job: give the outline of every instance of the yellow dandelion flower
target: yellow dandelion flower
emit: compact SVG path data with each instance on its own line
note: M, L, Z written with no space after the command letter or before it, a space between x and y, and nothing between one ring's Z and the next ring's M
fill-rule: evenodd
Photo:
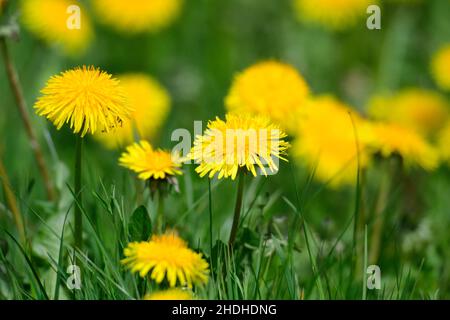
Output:
M305 104L309 91L308 86L303 78L295 68L287 64L274 61L266 61L255 64L236 76L229 93L225 100L226 109L232 112L247 113L269 117L274 122L282 126L287 130L292 130L293 124L288 121L295 118L297 110Z
M373 119L392 123L396 123L409 128L416 130L421 134L428 136L436 133L443 126L449 115L449 106L445 98L437 93L431 91L420 89L407 89L393 95L375 96L369 103L368 113Z
M170 25L179 15L182 8L183 0L131 0L127 1L119 0L92 0L92 5L100 20L105 24L114 27L119 31L128 34L132 34L144 32L156 32Z
M84 67L78 68L64 72L59 75L51 77L44 89L41 90L42 96L39 98L34 107L38 115L44 116L52 122L56 126L58 130L67 122L75 134L80 133L83 138L87 133L95 134L98 131L109 131L122 125L124 121L128 120L132 109L128 107L121 88L118 81L114 79L107 73L93 67Z
M356 181L358 165L358 150L359 152L360 168L366 167L370 159L370 155L367 149L368 144L372 138L368 123L348 106L331 96L313 97L298 120L297 136L293 148L293 153L298 160L311 168L315 168L315 176L319 181L326 182L332 187L338 187L344 185L353 185Z
M68 54L73 55L83 53L87 47L93 35L91 23L85 9L80 5L79 1L69 0L21 0L21 18L24 25L33 35L48 44L60 46ZM74 4L80 8L79 28L71 26L71 16L73 12L69 10Z
M431 67L432 71L435 81L441 89L445 90L450 91L450 44L447 44L435 53L432 59Z
M218 172L218 179L227 178L235 179L239 170L246 170L257 176L257 169L259 168L263 174L267 176L268 172L275 173L278 169L277 163L279 159L287 161L284 157L289 146L287 142L283 140L287 136L279 127L271 123L267 118L259 116L251 116L246 114L240 115L233 113L228 113L224 121L218 118L208 123L208 127L204 134L196 137L194 143L190 156L199 165L195 170L202 177L208 174L212 178Z
M440 155L441 160L450 164L450 122L449 122L440 133L438 137L438 147Z
M129 169L137 173L140 179L144 180L153 179L165 179L168 177L183 174L180 170L181 164L181 160L177 157L169 152L161 150L154 150L148 141L143 140L138 143L135 143L127 148L119 160L120 165Z
M165 291L160 291L149 294L147 294L144 298L144 300L193 300L194 298L192 291L188 290L185 290L177 288L172 288L174 289L163 290Z
M373 124L373 131L375 136L374 143L375 148L380 152L383 157L389 157L396 154L402 157L403 161L406 166L419 166L426 170L434 170L438 165L438 156L436 150L421 136L412 129L393 124Z
M366 15L366 11L369 6L377 3L377 1L371 0L294 0L294 6L300 19L313 23L318 24L333 30L342 30L354 26L357 22L360 19Z
M150 272L150 277L159 284L166 278L169 284L172 288L179 284L182 286L186 285L190 288L194 285L200 285L208 283L209 266L200 253L197 253L188 248L187 243L178 236L174 232L170 231L162 235L153 235L150 241L129 243L123 254L127 257L121 262L134 272L139 272L140 277L146 277Z
M156 135L166 119L169 112L171 103L169 94L164 87L151 77L143 74L126 74L118 77L129 104L135 110L131 116L132 121L126 122L122 127L107 133L100 133L94 136L108 148L113 149L123 147L135 141L135 133L141 139L145 139L152 140Z

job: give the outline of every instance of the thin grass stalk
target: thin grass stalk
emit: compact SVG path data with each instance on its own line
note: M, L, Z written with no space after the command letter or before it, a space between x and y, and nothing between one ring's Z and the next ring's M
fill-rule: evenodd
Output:
M19 78L11 57L8 49L6 39L0 36L0 48L7 73L8 80L15 98L17 107L24 125L31 148L34 154L45 188L47 197L49 201L53 201L55 198L55 192L50 178L49 171L46 165L40 144L39 143L33 128L31 122L27 109L25 100Z
M367 224L365 224L364 229L364 264L362 272L363 272L362 290L363 292L362 296L362 300L366 300L367 298L367 285L366 281L367 277L366 271L368 266L368 241Z

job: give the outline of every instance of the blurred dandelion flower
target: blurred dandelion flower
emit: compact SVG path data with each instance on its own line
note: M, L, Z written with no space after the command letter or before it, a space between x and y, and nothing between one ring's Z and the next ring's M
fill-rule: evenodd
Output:
M120 165L129 169L137 173L140 179L144 180L153 179L157 180L160 179L165 179L171 176L179 175L183 174L180 170L181 164L181 160L179 159L175 155L163 150L154 150L148 141L143 140L138 143L135 143L127 148L119 160Z
M303 106L309 93L308 85L296 69L290 65L274 61L265 61L253 65L236 76L228 95L224 101L228 111L242 113L242 112L270 117L272 121L282 126L287 130L293 130L293 124L289 121L295 118L297 110Z
M170 108L170 97L168 93L156 80L149 76L142 74L126 74L118 77L122 88L129 104L134 110L131 117L132 121L125 122L122 127L110 132L101 132L95 135L95 138L105 145L108 148L113 149L123 147L135 141L135 134L141 139L153 139L157 134L168 115Z
M200 285L208 283L209 270L209 266L200 253L197 253L188 248L187 243L183 240L173 231L169 231L162 235L153 235L150 241L129 243L123 254L127 257L121 262L133 272L139 272L140 277L144 277L150 273L150 278L154 280L159 284L166 278L169 284L172 288L179 284L183 286L186 285L190 288L194 285Z
M438 155L435 149L420 135L412 129L393 124L374 123L373 126L373 131L375 136L374 143L375 150L379 151L383 157L389 157L395 154L401 156L406 167L413 166L419 166L426 170L432 170L437 168L438 164Z
M381 96L375 96L369 103L368 113L374 119L392 123L396 123L415 130L421 134L427 136L435 134L445 123L448 118L449 112L449 106L445 98L437 93L431 91L420 89L407 89L393 95Z
M438 137L438 147L440 155L441 160L450 164L450 122L449 122L440 133Z
M0 17L3 12L5 5L6 7L6 1L8 0L0 0Z
M144 300L193 300L194 298L192 292L189 290L185 290L177 288L172 288L174 289L163 290L165 291L159 291L149 294L147 294L144 298Z
M359 151L360 168L366 167L370 159L370 155L367 149L368 144L373 138L367 122L348 106L331 96L322 96L313 98L299 117L296 140L293 146L293 154L298 160L315 169L315 178L323 182L329 183L331 187L338 187L344 185L353 185L356 181L358 165L358 149Z
M64 72L59 75L51 77L44 89L41 90L42 95L38 100L34 107L38 115L44 116L52 122L56 126L58 130L67 122L75 134L80 133L83 138L88 133L94 134L98 131L109 131L115 128L122 126L123 122L129 119L132 109L128 107L122 90L117 80L112 78L109 74L93 67L84 67L78 68Z
M332 30L342 30L354 26L358 20L366 15L366 11L369 6L378 2L375 0L293 0L295 9L296 9L299 17L303 20L321 25Z
M21 0L21 16L24 26L35 36L49 45L56 45L61 47L68 55L77 55L84 52L92 39L93 33L91 23L84 9L78 1L64 0ZM68 27L68 20L70 16L67 9L72 5L78 5L81 9L80 24L80 28L74 28L72 29Z
M269 175L267 169L271 172L276 172L278 167L274 160L280 159L288 161L284 158L289 147L289 143L283 140L287 135L277 126L273 124L266 118L261 116L239 115L235 113L230 113L226 115L225 121L218 118L208 123L208 127L202 136L197 136L194 142L194 146L191 151L190 158L200 165L196 168L196 172L202 177L208 174L211 179L218 172L218 179L231 177L233 181L236 177L239 170L245 170L257 176L256 168L259 168L265 176Z
M100 20L105 24L114 27L119 31L128 34L132 34L144 32L156 32L171 24L179 15L181 11L183 0L130 0L126 1L120 0L92 0L92 5Z
M447 44L435 53L432 59L431 68L435 81L440 88L444 90L450 91L450 44Z

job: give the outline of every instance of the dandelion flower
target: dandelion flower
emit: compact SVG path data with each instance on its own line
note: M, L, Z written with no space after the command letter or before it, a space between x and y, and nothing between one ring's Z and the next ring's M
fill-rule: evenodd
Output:
M78 54L84 52L90 42L93 34L91 24L84 8L80 5L79 1L67 0L21 0L21 16L24 26L36 37L48 44L60 46L67 54L72 55ZM69 28L68 25L72 13L68 9L73 5L80 7L80 28Z
M447 44L435 53L432 59L431 67L432 71L435 81L441 89L445 90L450 91L450 44Z
M6 0L0 0L0 15L1 15L3 11L5 6L6 6Z
M404 163L407 167L414 166L419 166L426 170L434 170L438 165L438 156L436 150L420 135L411 129L394 124L373 124L373 130L375 135L374 144L375 148L380 152L383 157L389 157L396 154L402 157Z
M271 123L267 118L259 116L251 116L246 114L240 115L233 113L228 113L224 121L218 118L208 123L208 127L204 134L196 137L190 156L199 165L195 170L202 177L208 174L212 178L218 172L218 179L227 178L235 179L239 170L245 170L251 172L253 176L257 176L256 168L259 168L266 177L268 173L267 168L271 172L275 172L279 169L276 163L279 159L286 160L284 157L289 146L287 142L283 140L287 136L279 127Z
M39 98L34 107L38 115L44 116L52 122L56 126L58 130L67 122L75 134L80 133L83 138L87 133L95 134L98 131L109 131L122 125L124 121L128 120L132 110L126 103L123 93L118 81L106 73L93 67L78 68L64 72L59 75L51 77L46 86L41 92L42 96Z
M256 114L268 117L275 123L281 125L288 130L292 129L292 125L289 120L295 118L296 111L303 106L306 100L309 90L308 86L303 78L295 68L287 64L274 61L266 61L253 65L236 76L229 93L225 100L226 109L232 112Z
M440 133L438 137L438 147L440 155L441 160L450 164L450 122L449 122Z
M123 254L127 257L121 262L134 272L139 272L140 277L144 277L150 274L150 278L154 280L159 284L166 278L169 284L172 288L179 284L183 286L186 285L190 288L194 285L199 285L206 284L208 280L209 270L208 263L203 259L202 254L195 252L188 248L187 243L171 231L161 235L153 235L150 241L129 243Z
M344 185L353 185L356 181L358 165L358 150L360 168L366 167L370 159L367 147L372 138L368 123L349 107L331 96L314 97L302 113L298 120L298 126L296 140L293 147L293 154L298 160L311 168L315 168L315 177L320 181L329 183L331 187L338 187Z
M94 136L107 147L112 149L128 145L135 141L135 133L141 139L153 139L156 135L164 122L170 110L170 97L167 91L154 79L144 74L126 74L118 77L122 88L129 104L134 110L131 116L132 120L125 123L121 128L107 133L100 133Z
M140 179L144 180L153 179L157 180L160 179L165 179L168 177L182 174L180 170L181 164L181 160L176 157L175 155L163 150L154 150L148 141L143 140L128 147L127 146L126 152L123 153L119 161L121 166L125 167L137 173Z
M174 289L163 290L165 291L160 291L149 294L147 294L144 298L144 300L193 300L194 298L192 292L189 290L185 290L177 288L172 288Z
M407 89L393 95L382 96L377 96L371 99L368 110L369 114L373 119L398 124L416 130L421 134L427 136L435 134L445 123L449 114L449 106L444 97L434 92L421 89Z
M182 0L130 0L126 1L120 0L92 0L92 5L100 20L105 24L114 27L119 31L128 34L132 34L146 32L156 32L164 28L173 22L180 14L183 2Z
M336 30L342 30L354 26L358 20L366 15L366 11L369 6L377 3L377 1L371 0L294 0L294 6L297 11L299 18L303 20L321 25L329 29Z

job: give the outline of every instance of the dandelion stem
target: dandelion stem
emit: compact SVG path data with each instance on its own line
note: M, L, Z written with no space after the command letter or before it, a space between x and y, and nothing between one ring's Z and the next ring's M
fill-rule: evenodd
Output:
M230 248L233 247L236 238L240 220L240 217L242 209L243 197L245 177L243 172L242 171L239 173L238 182L238 186L234 215L232 227L229 240L229 244Z
M390 181L392 178L392 173L390 169L391 163L391 159L387 159L385 163L384 171L381 179L380 187L377 200L376 205L374 212L374 223L372 231L371 242L371 247L369 259L369 263L376 264L379 257L381 242L381 237L384 224L384 217L389 196L389 194L391 191L391 185Z
M210 249L210 253L211 260L210 262L212 266L212 262L213 242L213 221L212 202L212 197L211 182L211 178L208 178L208 186L209 206L209 225Z
M75 191L76 201L74 213L75 217L75 248L82 251L82 209L81 211L82 201L81 179L82 175L82 158L83 138L79 135L77 135L76 140L75 168Z
M164 193L162 190L158 190L158 204L157 215L156 220L157 218L156 225L156 231L160 233L164 232L163 231L164 225L164 220L163 222L164 216Z
M19 112L26 130L30 145L36 159L37 164L44 183L48 200L53 201L55 198L55 194L53 186L50 179L49 172L47 168L41 148L31 123L22 89L17 72L12 61L7 45L6 39L0 36L0 46L9 82L14 95Z

